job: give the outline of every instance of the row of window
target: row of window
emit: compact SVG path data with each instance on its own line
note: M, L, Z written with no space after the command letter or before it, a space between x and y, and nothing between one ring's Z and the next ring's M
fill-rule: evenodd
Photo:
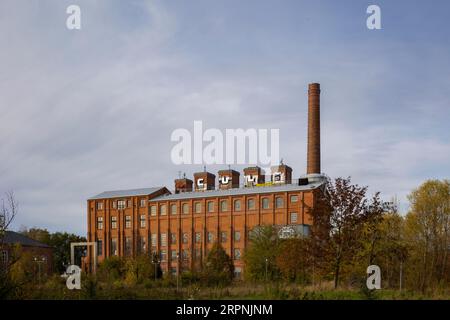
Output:
M143 214L139 216L139 224L141 228L145 228L147 219L146 220L146 215ZM125 218L125 228L128 228L127 229L132 227L132 218L130 215L126 215ZM100 217L97 217L97 228L98 230L102 230L104 225L104 221L102 216L98 216ZM111 216L111 229L117 229L117 216ZM297 213L293 212L294 213L290 213L290 223L297 223Z
M124 243L124 250L125 256L131 256L132 252L132 242L131 237L126 237ZM118 255L118 246L116 238L111 238L111 255ZM146 240L144 237L140 237L139 250L142 253L146 252ZM102 257L103 253L103 242L100 238L97 242L97 255ZM241 249L235 247L233 254L235 260L240 260L241 256ZM161 261L167 261L167 250L163 249L159 253L159 257ZM189 259L189 249L181 249L181 259ZM202 249L198 248L194 248L194 257L199 258L202 254ZM179 258L176 250L170 250L172 260L176 260ZM152 244L153 248L157 246ZM152 240L153 243L153 237Z
M113 201L112 204L113 209L118 209L122 210L126 208L131 208L132 206L132 201L130 200L116 200L118 201ZM97 201L97 208L98 210L102 210L104 209L104 205L103 201L99 201L98 203ZM140 199L139 206L142 207L146 207L147 201L146 199Z
M160 233L160 246L167 246L167 233ZM194 235L194 243L202 243L202 233L197 231ZM207 242L212 244L215 240L215 233L211 232L207 232ZM226 230L225 231L220 232L220 241L223 243L227 242L228 239ZM182 233L182 244L189 244L189 233ZM177 240L177 233L170 233L170 244L176 244ZM238 243L241 239L241 231L234 231L234 241ZM157 234L151 234L151 242L152 246L157 246Z
M132 219L130 215L126 215L128 216L125 216L125 228L131 228L132 226ZM146 220L146 215L140 215L139 219L140 225L141 228L145 228L147 219ZM101 216L97 217L97 229L102 231L103 227L103 218L104 217ZM111 216L111 229L117 229L117 216Z
M284 201L283 197L275 197L275 208L284 208ZM261 205L262 209L270 209L270 202L269 198L261 198ZM225 212L228 211L228 200L221 200L219 207L221 212ZM247 210L255 210L255 199L247 199ZM202 202L194 202L194 213L202 213ZM240 199L236 199L234 202L234 211L241 211L242 207L242 203ZM183 203L181 207L181 214L189 214L190 212L188 203ZM167 209L165 204L161 204L159 207L159 215L167 215ZM207 201L207 212L214 212L214 201ZM157 215L157 205L150 205L150 213L153 217ZM170 211L172 215L177 215L177 204L170 204ZM296 203L298 200L298 195L291 195L291 203Z
M132 200L118 200L113 202L113 208L116 209L122 210L126 208L130 208L132 205ZM275 197L275 208L284 208L284 197ZM261 207L264 209L270 209L270 202L269 198L265 197L261 201ZM220 200L220 210L223 212L228 210L228 200ZM202 213L202 202L194 202L194 213ZM247 206L248 210L251 210L255 209L255 199L248 199ZM241 211L241 200L237 199L238 200L234 200L234 211ZM207 201L207 212L214 212L214 201ZM183 203L182 206L182 214L189 214L189 207L187 203ZM171 214L177 214L177 205L173 203L170 207ZM160 215L166 215L166 205L160 205ZM294 203L298 202L298 195L291 195L290 198L291 203ZM156 215L157 210L156 205L151 205L151 214ZM140 201L140 207L145 207L147 200L142 198ZM103 202L97 202L97 210L103 210Z

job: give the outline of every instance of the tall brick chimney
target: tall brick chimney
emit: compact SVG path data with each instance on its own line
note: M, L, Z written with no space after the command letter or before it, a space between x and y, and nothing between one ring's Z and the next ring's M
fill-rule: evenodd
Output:
M308 89L308 129L307 152L307 174L321 174L320 147L320 83L310 83Z

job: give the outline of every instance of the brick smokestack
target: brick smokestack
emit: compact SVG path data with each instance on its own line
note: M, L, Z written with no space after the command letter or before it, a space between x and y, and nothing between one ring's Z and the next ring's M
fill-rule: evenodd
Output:
M308 130L307 153L307 174L321 174L320 162L321 164L320 157L320 83L310 83L308 89Z

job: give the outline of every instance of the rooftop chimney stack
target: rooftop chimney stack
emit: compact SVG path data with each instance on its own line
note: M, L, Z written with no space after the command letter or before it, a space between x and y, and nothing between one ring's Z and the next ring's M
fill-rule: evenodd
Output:
M175 182L175 193L177 194L183 192L192 192L193 182L192 180L188 179L184 176L183 177L183 178L176 179Z
M194 184L195 191L215 190L215 175L206 171L206 169L203 170L205 171L201 172L194 173L194 180L195 186Z
M279 164L281 165L271 167L271 182L275 184L291 184L292 180L292 168L282 163Z
M234 170L229 169L227 170L221 170L218 172L219 176L219 189L221 190L225 190L233 188L239 188L239 182L240 174L239 172Z
M244 186L247 187L253 187L257 185L257 184L261 184L265 183L265 177L260 167L256 166L252 167L248 167L244 169Z
M307 152L307 174L320 174L321 170L320 165L321 165L320 156L320 83L310 83L308 90L308 129Z

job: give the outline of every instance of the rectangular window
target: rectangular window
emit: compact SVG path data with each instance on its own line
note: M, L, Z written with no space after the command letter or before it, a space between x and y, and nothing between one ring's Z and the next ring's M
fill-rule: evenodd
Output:
M113 201L112 204L113 209L116 209L117 207L117 202L115 201Z
M227 241L227 233L223 231L224 232L219 233L221 234L221 242L223 243Z
M160 242L161 246L167 246L167 234L165 233L161 233L160 236Z
M185 204L182 204L182 213L185 214L189 214L189 205L187 203L183 203Z
M131 216L127 215L126 217L125 215L125 228L131 228Z
M146 251L146 237L142 236L140 238L140 242L139 249L141 254L144 254Z
M248 199L247 208L248 210L252 210L255 209L255 203L254 199Z
M207 202L208 212L211 213L214 211L214 203L213 201L209 201Z
M290 198L291 203L295 203L298 202L298 196L296 195L291 195Z
M297 223L297 213L291 213L290 216L290 222L293 223Z
M111 227L112 229L116 229L117 227L117 217L115 216L111 216Z
M170 244L176 244L177 237L176 233L170 233Z
M158 234L155 233L151 234L151 243L152 247L156 247L157 245L157 235Z
M100 239L98 239L97 242L97 254L98 256L102 256L103 254L103 241Z
M241 256L241 252L240 249L234 249L234 260L240 260Z
M197 243L201 243L201 234L200 232L196 232L195 235L195 242Z
M241 277L242 272L242 268L240 267L235 267L234 271L234 275L236 279L240 279Z
M162 216L167 214L166 207L166 206L167 205L163 204L161 205L160 206L160 215L162 215Z
M214 233L210 232L208 232L208 243L213 243L214 241Z
M170 209L171 207L171 213L172 215L176 215L177 213L177 205L175 204L171 204Z
M201 213L201 202L196 202L195 205L195 213Z
M1 255L1 261L0 261L3 266L7 265L8 263L8 251L6 250L2 250Z
M183 243L186 244L188 243L188 237L189 239L188 233L183 233L182 235L183 239Z
M140 226L141 228L145 228L146 226L146 216L144 215L140 215Z
M97 217L97 228L98 230L102 230L103 228L103 217Z
M131 237L125 237L125 255L127 256L131 256L132 252L132 241Z
M112 238L111 241L111 255L117 256L118 255L117 246L117 240L116 238Z
M103 210L103 202L98 202L97 205L97 210Z
M235 231L234 234L234 238L235 242L239 242L241 238L241 235L240 231Z
M127 207L130 208L132 207L132 202L133 201L129 200L127 202Z
M167 257L167 253L166 250L161 250L160 253L160 261L166 261Z
M234 211L241 211L241 200L235 200L234 203Z
M140 207L145 207L146 205L146 199L140 199Z
M176 261L177 259L177 251L175 250L171 250L171 259L172 261Z
M151 216L156 216L157 213L157 209L155 205L152 205L150 208Z
M182 249L182 258L185 260L189 259L189 251L188 249L184 249L183 251Z
M269 199L267 198L263 198L262 201L262 208L265 209L269 209Z
M126 201L124 200L118 200L117 202L117 206L119 210L121 210L125 209L126 205Z

